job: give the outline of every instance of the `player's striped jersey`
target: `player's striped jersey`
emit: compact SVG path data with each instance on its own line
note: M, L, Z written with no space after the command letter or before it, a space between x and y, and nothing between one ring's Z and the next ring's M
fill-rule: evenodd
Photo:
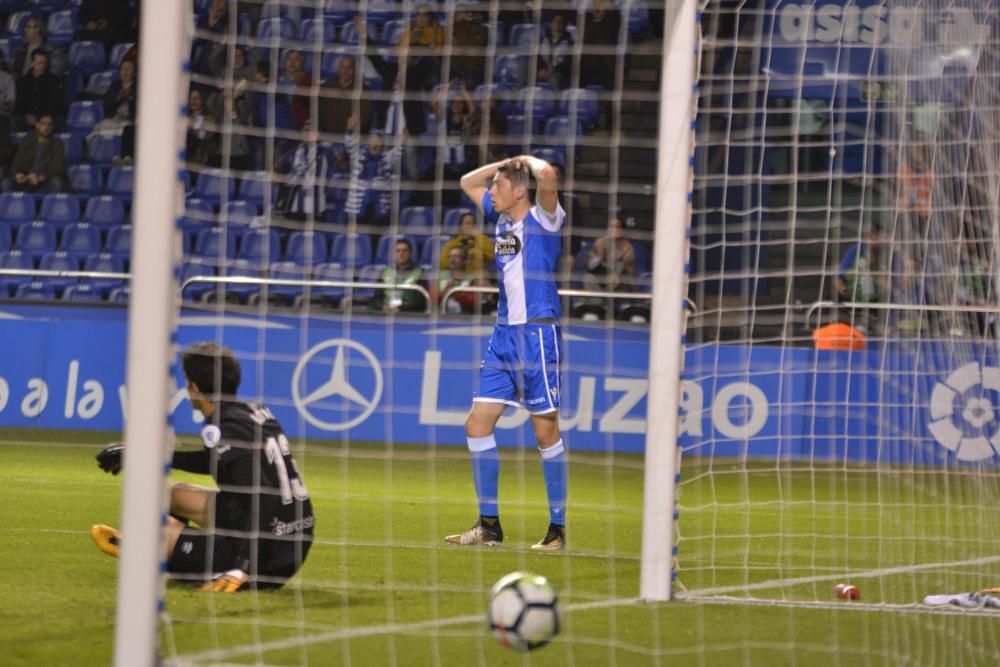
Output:
M498 214L487 191L481 201L486 220L496 225L495 250L500 292L497 316L497 323L515 325L541 319L560 319L561 307L555 277L562 246L560 231L565 219L565 212L558 202L554 214L535 204L523 220L514 222L507 214Z

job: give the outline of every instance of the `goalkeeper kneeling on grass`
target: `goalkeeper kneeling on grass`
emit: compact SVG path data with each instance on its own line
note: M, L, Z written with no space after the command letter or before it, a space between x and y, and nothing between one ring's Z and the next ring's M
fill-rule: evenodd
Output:
M181 357L191 404L205 415L206 424L201 433L203 446L200 450L173 452L174 468L213 476L220 490L176 482L171 489L170 512L165 529L167 570L175 578L203 583L202 590L232 592L245 585L258 588L280 588L302 565L311 546L315 519L306 487L297 470L286 435L268 409L235 399L241 376L240 366L229 349L209 342L190 345ZM92 536L100 550L117 558L122 534L110 526L97 525L92 528ZM97 454L99 467L115 475L121 470L124 445L114 443Z

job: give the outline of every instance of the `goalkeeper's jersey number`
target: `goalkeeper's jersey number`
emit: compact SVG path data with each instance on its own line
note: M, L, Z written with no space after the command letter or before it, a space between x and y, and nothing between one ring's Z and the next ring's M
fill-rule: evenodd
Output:
M295 500L302 501L308 499L308 491L297 470L291 454L287 437L282 432L276 436L268 437L265 442L265 451L268 462L274 466L276 470L282 503L286 505L290 504Z
M266 438L264 445L267 460L275 469L283 505L290 505L294 500L303 501L308 498L308 491L297 470L291 454L287 436L276 427L277 433ZM263 426L269 422L276 425L275 417L268 409L262 406L248 406L251 408L250 417L253 421Z

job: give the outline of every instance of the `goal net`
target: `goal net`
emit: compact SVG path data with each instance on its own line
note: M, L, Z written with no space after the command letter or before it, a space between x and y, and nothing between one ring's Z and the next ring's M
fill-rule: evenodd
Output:
M198 340L228 345L243 369L240 397L268 406L281 425L317 517L313 545L299 572L279 591L204 596L174 582L165 586L158 651L169 664L491 664L513 658L490 638L484 616L490 585L506 573L524 569L547 577L559 592L563 624L556 642L525 660L566 664L662 664L674 659L774 663L852 655L887 664L985 661L1000 649L985 597L956 597L963 615L936 613L924 596L972 593L1000 585L997 399L1000 387L994 335L1000 145L998 4L986 2L705 2L681 25L671 20L681 4L636 0L552 3L293 0L242 2L197 0L186 20L189 77L183 87L183 201L177 200L177 323L172 354ZM527 411L509 411L497 423L503 544L495 548L446 545L443 537L466 530L480 514L464 424L495 318L495 229L457 185L461 174L497 158L531 153L560 168L562 258L554 278L563 292L559 431L569 453L568 549L556 554L532 550L552 519L550 482ZM683 355L683 370L664 381L650 343L682 314L650 307L686 281L686 329L659 356ZM650 525L674 536L654 549L677 602L641 603ZM178 370L171 379L171 424L181 450L203 446ZM696 34L696 73L661 69L674 35ZM678 159L691 200L654 216ZM643 478L650 455L672 457L683 454L662 489ZM682 138L662 144L667 111L693 130L695 150ZM480 263L468 278L449 263L450 240ZM648 428L679 406L678 432ZM861 599L838 599L835 584L852 584ZM160 304L136 301L134 324ZM170 482L202 481L174 470Z
M1000 495L996 326L1000 172L1000 30L996 2L763 1L703 3L693 204L686 363L681 392L683 457L677 534L679 595L687 599L787 605L773 614L794 626L786 639L825 653L844 631L844 615L828 612L826 634L810 634L800 608L838 607L835 584L856 585L863 607L878 612L851 650L895 662L979 661L998 650L997 635L973 625L901 620L929 595L973 592L998 585Z
M266 406L280 422L315 514L314 542L300 571L278 592L248 592L233 596L193 596L175 575L165 588L159 649L166 663L421 664L494 663L506 651L489 636L485 603L492 583L509 572L524 570L547 576L558 591L563 617L559 640L545 650L551 660L588 663L595 645L606 663L658 651L661 621L656 609L634 610L619 620L618 608L636 604L648 348L658 92L664 7L652 2L547 3L533 7L508 2L196 2L187 20L190 60L183 95L183 201L179 201L175 355L198 340L230 347L243 370L239 397ZM531 550L554 520L547 474L528 412L512 409L497 422L503 543L497 548L445 545L445 536L466 531L480 514L464 426L496 315L496 227L459 188L460 175L488 162L529 153L558 168L559 200L568 217L555 241L560 257L550 276L562 290L562 343L554 348L565 373L546 392L561 403L560 430L570 459L569 550L554 555ZM191 413L179 367L172 380L171 424L180 451L202 448L200 415ZM618 623L641 628L634 645L617 646ZM204 483L204 478L173 470L168 482Z

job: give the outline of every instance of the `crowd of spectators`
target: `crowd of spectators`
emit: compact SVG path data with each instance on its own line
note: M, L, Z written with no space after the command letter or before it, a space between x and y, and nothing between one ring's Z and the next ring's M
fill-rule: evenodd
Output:
M279 3L196 0L184 152L188 193L184 224L186 253L203 272L222 273L231 269L217 259L245 261L243 235L264 225L279 231L276 261L288 261L289 233L309 227L325 235L322 259L337 263L338 234L349 233L371 247L354 250L344 274L392 279L410 275L408 266L374 251L390 233L408 236L394 247L395 257L406 252L435 301L451 286L490 284L492 245L457 187L458 176L484 161L532 150L562 170L584 134L603 131L609 124L602 93L621 85L614 57L581 55L575 44L602 49L629 37L613 1L595 0L587 10L490 10L483 3L417 3L411 16L405 10L358 13L333 2L328 13ZM4 192L24 192L34 197L37 224L45 225L43 195L68 195L80 201L79 224L99 226L98 252L105 250L116 224L128 232L131 192L112 191L112 182L131 181L139 81L137 35L139 2L127 0L68 0L15 7L5 23L19 30L0 45L7 59L0 63L0 159ZM478 295L460 295L441 307L464 312L489 304ZM118 198L125 217L104 226L89 216L92 209L119 209ZM20 228L12 228L2 250L22 251ZM55 228L55 252L64 252L64 222ZM210 240L225 226L221 252ZM394 311L395 298L372 301ZM485 58L484 48L496 49L497 58ZM408 292L401 310L414 307ZM59 25L58 38L45 32Z

